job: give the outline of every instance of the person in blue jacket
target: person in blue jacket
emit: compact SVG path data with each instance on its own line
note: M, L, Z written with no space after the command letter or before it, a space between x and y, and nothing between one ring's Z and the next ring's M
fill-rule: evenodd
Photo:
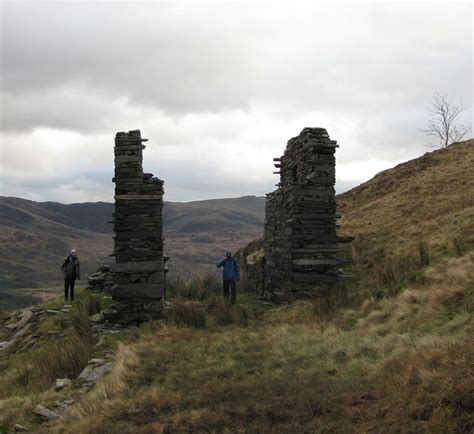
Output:
M219 268L223 267L223 294L225 299L229 299L229 293L230 295L230 300L232 304L235 304L236 298L236 282L240 280L240 271L238 262L233 258L230 252L227 252L225 258L217 262L217 267Z

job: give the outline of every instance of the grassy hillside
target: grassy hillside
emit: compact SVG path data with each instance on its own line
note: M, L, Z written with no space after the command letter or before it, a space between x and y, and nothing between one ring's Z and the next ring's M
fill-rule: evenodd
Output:
M472 182L466 164L472 156L472 142L466 142L407 163L384 173L340 198L341 206L355 221L344 215L343 230L356 236L354 251L356 278L322 298L281 306L259 302L253 292L240 292L235 308L219 299L220 286L216 276L196 277L169 290L174 305L163 320L131 328L101 332L97 325L85 326L96 305L110 306L108 294L92 295L82 292L72 310L50 316L45 314L7 351L0 351L0 427L11 431L17 422L33 432L82 433L258 432L267 433L311 432L318 433L465 433L474 431L474 253L471 242ZM112 360L112 372L86 390L78 375L89 359ZM48 422L32 412L39 403L57 412L58 418ZM12 333L7 327L13 319L0 317L0 341L11 339ZM74 381L69 389L54 390L55 378L68 377ZM421 195L411 192L410 176L418 185ZM448 187L456 167L458 188ZM42 307L61 309L60 299ZM449 208L432 199L433 195L450 204ZM430 219L418 224L420 215ZM29 343L34 332L36 343Z
M369 298L357 307L341 307L337 299L308 301L280 307L259 303L252 294L239 294L238 305L232 308L216 298L217 282L196 279L176 293L171 314L163 321L101 334L87 332L89 296L83 293L78 296L77 308L67 313L40 316L40 323L7 352L0 351L0 427L11 431L17 422L33 432L82 433L259 432L272 433L304 432L325 433L381 432L464 433L474 430L473 404L474 372L474 254L470 252L423 270L424 284L407 284L397 296L378 300ZM113 363L111 373L88 390L77 376L89 361L105 358ZM33 413L38 403L57 413L59 417L49 422ZM72 378L72 386L64 390L54 390L55 378ZM60 310L62 303L58 300L43 307ZM199 296L200 301L182 299L182 294ZM0 321L0 336L7 340L8 333ZM100 295L102 306L109 305L108 295ZM32 332L37 338L31 347Z
M474 244L474 139L452 145L447 148L428 153L421 157L407 162L380 173L369 181L337 197L339 211L342 215L340 233L354 235L356 240L352 243L352 252L358 274L370 275L380 283L398 276L402 279L405 272L409 274L413 271L414 263L420 255L428 254L432 258L425 258L426 261L435 260L467 250Z

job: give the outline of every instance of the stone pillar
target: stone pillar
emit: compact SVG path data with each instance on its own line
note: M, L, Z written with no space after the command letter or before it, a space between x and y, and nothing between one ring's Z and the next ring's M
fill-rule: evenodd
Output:
M264 243L266 261L265 280L265 290L267 297L282 300L290 300L312 295L336 284L341 276L340 266L348 261L338 258L338 254L341 250L341 243L352 242L352 237L338 237L336 233L337 219L335 193L335 150L338 146L336 141L331 140L325 128L304 128L300 135L288 141L288 145L282 157L274 159L276 167L280 169L280 182L276 191L267 195Z
M116 306L120 315L128 320L140 320L160 311L164 292L164 274L162 216L163 198L163 181L156 178L151 174L143 173L142 164L142 151L145 147L139 130L117 133L115 139L115 176L113 180L115 182L114 247L115 264L110 267L116 284L112 292L113 299L118 302Z

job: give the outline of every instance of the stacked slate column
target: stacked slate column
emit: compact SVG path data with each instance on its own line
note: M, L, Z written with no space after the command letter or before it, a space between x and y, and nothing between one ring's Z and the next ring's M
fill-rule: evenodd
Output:
M113 180L115 184L114 241L115 264L110 267L115 283L112 293L113 299L118 302L116 306L120 315L128 320L139 320L160 312L164 289L164 271L162 226L163 188L163 181L156 178L151 174L143 173L142 162L142 152L145 147L139 130L117 133L115 139L115 175Z
M341 243L351 242L352 237L340 237L336 234L337 220L335 193L335 151L338 146L336 141L331 140L325 128L305 128L298 136L289 140L283 157L274 159L275 165L279 170L280 182L276 191L267 195L264 243L266 261L265 274L265 291L268 298L289 301L296 298L306 297L325 290L336 284L341 277L340 265L348 262L337 257L341 250Z

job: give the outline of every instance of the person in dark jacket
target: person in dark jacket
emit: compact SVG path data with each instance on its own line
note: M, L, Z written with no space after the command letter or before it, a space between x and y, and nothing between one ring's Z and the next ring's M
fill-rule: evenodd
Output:
M74 288L76 279L80 281L80 266L79 259L77 255L77 252L74 248L70 253L70 254L65 260L61 268L63 274L64 282L64 289L65 301L68 302L70 296L71 301L74 301Z
M225 258L215 264L219 268L223 267L223 294L225 299L229 299L229 292L230 294L230 300L232 304L235 304L236 298L236 282L240 280L240 271L238 262L233 258L230 252L227 252Z

